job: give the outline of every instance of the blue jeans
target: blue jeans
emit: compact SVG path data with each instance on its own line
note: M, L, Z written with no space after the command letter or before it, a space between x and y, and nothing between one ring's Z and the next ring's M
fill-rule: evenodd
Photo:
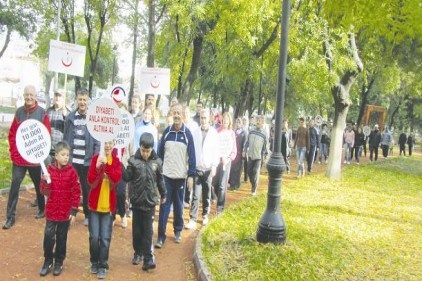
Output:
M231 165L231 161L228 161L224 167L221 161L217 167L216 174L213 179L212 184L214 186L214 190L217 197L217 213L221 213L224 209L228 183L230 173Z
M158 239L164 242L166 238L166 228L171 206L173 203L173 223L174 233L182 231L184 222L183 218L183 214L184 206L183 207L184 199L184 194L186 179L172 179L164 176L164 180L167 192L166 199L165 203L160 205L159 213L158 234Z
M362 146L357 146L359 147L355 147L355 158L358 164L360 161L360 160L362 153Z
M108 269L108 264L109 250L111 241L112 233L112 227L113 217L111 213L102 213L91 211L89 218L89 233L90 255L90 262L93 264L98 264L98 267Z
M305 158L306 152L306 147L297 147L296 149L297 163L298 167L297 172L298 175L303 175L304 173L305 166L304 165Z
M321 143L321 150L319 154L319 161L322 162L323 160L327 160L328 156L328 148L329 148L327 143ZM324 159L321 158L324 157Z
M345 143L345 161L350 162L353 156L352 154L352 150L353 146L349 143Z

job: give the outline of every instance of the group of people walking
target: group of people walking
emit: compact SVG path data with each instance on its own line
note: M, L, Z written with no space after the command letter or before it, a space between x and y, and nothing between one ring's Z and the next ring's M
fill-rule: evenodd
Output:
M299 120L300 124L295 134L292 147L296 150L297 170L297 178L305 176L305 162L306 160L308 174L312 172L313 164L318 160L319 165L324 161L327 163L330 145L330 133L326 123L319 126L315 126L315 122L312 118L307 122L302 116ZM359 164L363 153L366 158L368 144L369 148L369 161L377 161L379 148L382 150L382 156L386 159L391 154L394 144L394 139L393 134L386 125L381 133L379 129L379 125L375 124L372 130L368 131L366 135L363 131L363 126L358 127L353 123L347 125L343 135L344 164L350 164L354 156L357 165ZM410 133L408 137L404 132L399 136L400 155L405 155L405 146L408 145L409 157L412 153L415 142L414 134Z
M131 113L134 119L134 140L122 151L117 151L113 141L104 142L100 152L100 142L92 137L87 128L86 114L88 110L89 94L86 89L79 89L76 93L76 108L72 110L67 109L64 102L64 91L55 90L53 106L45 110L37 104L35 86L27 85L24 90L25 104L17 110L9 131L10 154L13 163L12 182L7 204L5 230L10 229L15 223L20 184L28 171L36 189L38 212L35 219L46 218L43 243L44 253L44 262L39 275L44 276L52 271L56 276L61 274L66 254L67 235L69 227L74 221L79 208L81 195L85 226L89 229L90 271L100 279L106 278L113 225L117 214L121 216L121 227L127 227L127 215L132 215L132 243L134 253L132 263L136 266L143 261L142 270L147 271L156 267L153 249L153 225L156 205L159 205L158 232L155 248L162 248L167 240L167 222L172 211L174 243L182 243L182 230L196 228L199 219L203 226L209 223L212 202L216 202L216 216L224 211L227 189L236 190L240 187L242 174L245 182L249 179L251 186L251 195L256 196L261 167L270 150L274 150L274 128L268 129L265 116L254 116L249 124L247 116L237 118L234 125L230 113L226 112L218 116L199 101L196 106L197 112L191 119L189 107L172 100L166 126L161 131L158 113L153 95L146 95L145 107L139 95L132 97ZM329 152L330 134L326 124L315 126L314 120L309 120L308 127L304 118L299 118L300 124L294 137L287 120L283 121L280 150L283 156L287 173L291 172L290 161L291 148L296 149L298 178L305 176L305 158L307 163L307 172L311 173L316 159L327 162ZM42 174L40 166L29 163L18 153L16 136L19 125L27 119L34 119L43 123L51 134L52 149L47 162L48 166L47 173ZM345 163L349 164L354 154L358 165L363 149L366 156L366 143L369 143L370 161L378 159L378 146L382 148L383 157L387 157L393 137L386 127L381 134L377 124L367 137L361 127L357 128L353 123L347 127L344 133ZM415 142L412 132L408 137L404 132L399 136L400 154L405 155L405 143L409 146L410 156ZM185 224L183 208L189 206L189 221ZM201 214L199 209L202 200Z
M100 279L107 278L109 251L116 214L120 215L122 228L127 226L126 197L128 197L132 221L133 265L143 262L142 270L148 271L157 267L152 249L163 247L167 239L167 221L172 210L174 243L182 243L182 229L196 227L200 204L202 200L202 225L208 224L211 205L215 200L217 215L224 211L227 189L239 189L241 172L251 180L251 194L256 195L262 161L267 154L269 137L266 129L264 116L258 116L254 127L247 124L247 118L239 119L234 128L231 115L226 112L217 121L211 110L202 107L202 103L198 102L196 115L190 121L187 107L175 102L170 108L167 127L160 131L159 117L153 100L140 109L141 99L136 94L133 98L131 110L135 123L133 144L118 152L113 141L104 142L100 152L100 142L91 136L87 128L86 116L89 104L89 92L85 89L80 89L75 93L76 108L70 111L65 105L65 92L58 90L54 92L54 104L46 110L39 106L36 99L37 93L34 86L29 85L24 88L25 104L17 110L9 132L10 151L13 164L11 189L8 198L6 221L3 225L4 230L10 229L16 223L16 209L20 184L28 170L37 192L36 204L39 209L35 219L46 218L43 243L44 262L38 274L45 276L52 271L56 277L61 274L66 256L67 233L77 214L82 196L83 222L89 232L90 272ZM35 119L43 123L51 134L52 148L47 163L47 173L42 174L40 166L26 162L19 153L16 144L16 131L20 124L27 119ZM159 205L158 231L157 240L153 245L153 225L156 205ZM185 197L187 196L190 210L188 224L184 222L183 213ZM187 190L192 195L186 196Z

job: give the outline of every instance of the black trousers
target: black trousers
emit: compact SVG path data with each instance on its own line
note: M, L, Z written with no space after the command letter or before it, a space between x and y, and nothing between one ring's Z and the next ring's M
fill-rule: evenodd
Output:
M89 168L89 166L85 166L80 164L77 164L73 163L72 165L76 170L79 177L80 182L82 191L83 201L83 211L86 219L87 217L88 219L90 211L88 207L88 197L90 188L88 183L87 180L87 175Z
M249 158L248 161L248 174L251 184L251 191L252 193L256 192L257 187L259 182L259 178L262 160L260 159L253 159L253 160Z
M381 146L382 148L383 157L387 158L388 156L389 149L389 145L383 145Z
M118 214L122 219L125 215L126 211L126 183L122 178L118 183L116 188L116 198L117 196L116 203L116 214Z
M11 187L9 193L7 205L7 219L15 219L17 203L18 203L20 186L25 176L27 171L28 171L35 188L38 204L39 211L44 211L45 207L45 201L44 197L40 192L41 170L41 166L30 167L20 166L13 163L12 170L12 178Z
M373 153L375 158L374 159L376 162L378 158L378 146L376 147L370 146L370 161L373 161Z
M406 155L405 146L405 144L400 144L400 151L399 155L402 155L403 152L404 157Z
M152 247L153 225L155 210L154 208L148 211L145 211L133 208L132 211L132 240L133 244L134 254L139 256L143 255L144 259L144 263L153 260Z
M66 256L67 244L67 237L70 221L53 221L47 220L45 225L43 245L44 253L45 260L51 262L54 260L56 264L62 264ZM55 251L53 250L55 245Z
M312 170L313 164L315 160L316 150L316 146L312 145L311 144L307 157L307 167L308 172L312 172Z

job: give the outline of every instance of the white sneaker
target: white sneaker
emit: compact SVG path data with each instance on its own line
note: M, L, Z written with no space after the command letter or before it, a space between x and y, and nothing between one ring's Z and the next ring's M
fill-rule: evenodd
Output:
M196 228L196 222L194 220L190 219L188 223L188 224L185 225L185 228L188 229L192 229Z
M348 162L346 160L342 163L346 164Z
M122 219L121 226L122 228L126 228L128 224L128 221L126 216L125 215Z
M256 192L252 192L252 196L256 196L258 194Z
M207 225L209 223L209 219L208 216L203 216L202 225Z

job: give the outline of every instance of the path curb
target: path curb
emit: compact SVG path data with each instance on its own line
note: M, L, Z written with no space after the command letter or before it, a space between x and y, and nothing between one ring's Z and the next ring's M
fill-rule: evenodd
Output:
M34 188L34 186L32 185L24 185L26 186L21 186L19 190L22 191L26 191ZM0 195L7 194L10 192L10 188L3 188L5 189L0 189Z
M201 246L202 242L202 234L206 227L202 227L200 231L195 240L194 254L193 257L194 261L194 265L196 269L198 275L198 279L201 281L212 281L212 279L211 275L203 258Z

